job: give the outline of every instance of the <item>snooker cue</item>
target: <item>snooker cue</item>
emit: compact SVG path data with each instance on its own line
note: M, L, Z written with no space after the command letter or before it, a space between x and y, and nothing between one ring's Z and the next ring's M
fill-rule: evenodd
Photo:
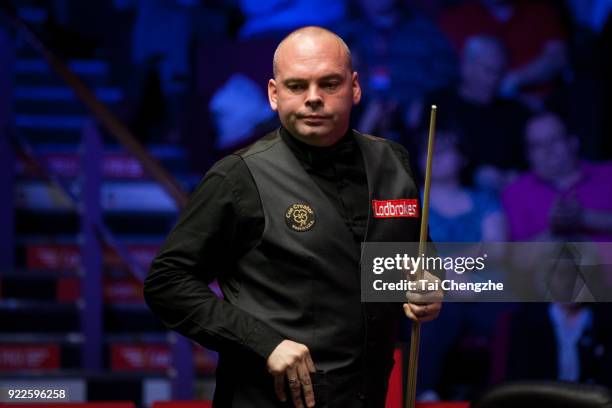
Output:
M431 108L427 154L426 171L424 185L422 212L419 243L419 257L424 251L427 243L428 231L429 201L431 178L432 159L435 135L436 114L437 110L436 105L432 105ZM405 400L405 408L415 408L416 396L417 373L420 339L420 322L413 322L411 331L410 350L408 366L407 385ZM420 267L416 272L418 280L423 278L423 271Z

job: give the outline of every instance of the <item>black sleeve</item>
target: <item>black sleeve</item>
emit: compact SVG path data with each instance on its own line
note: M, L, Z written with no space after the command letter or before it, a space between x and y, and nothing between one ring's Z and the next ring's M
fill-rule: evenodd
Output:
M219 351L245 348L266 359L283 338L266 324L243 310L218 297L208 286L211 281L225 273L233 273L235 260L259 240L263 231L263 213L255 184L246 165L239 156L231 155L215 164L196 189L178 222L165 241L153 262L144 284L144 295L147 304L166 326L199 343L208 348Z

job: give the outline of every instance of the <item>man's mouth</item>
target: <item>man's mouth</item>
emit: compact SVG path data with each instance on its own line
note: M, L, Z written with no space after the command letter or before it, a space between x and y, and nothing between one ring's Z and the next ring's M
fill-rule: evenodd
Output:
M300 117L303 119L320 120L327 119L328 117L329 116L317 115L304 115Z

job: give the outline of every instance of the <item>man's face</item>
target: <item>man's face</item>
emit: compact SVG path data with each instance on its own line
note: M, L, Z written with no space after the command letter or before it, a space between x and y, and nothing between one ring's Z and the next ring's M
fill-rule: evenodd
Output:
M532 170L539 176L545 180L550 181L554 181L565 174L572 169L576 162L577 150L577 144L576 140L567 134L564 124L555 115L548 115L536 118L527 125L526 132L526 138L529 162Z
M295 137L308 144L322 146L333 144L345 134L348 128L352 105L359 102L361 95L357 74L349 69L347 57L340 44L332 38L322 37L293 39L279 50L276 68L276 77L268 82L268 94L271 107L278 112L281 123Z
M462 65L462 73L463 81L488 93L495 94L498 88L502 78L506 71L506 59L502 50L491 44L483 44L477 55L465 56Z
M460 173L464 163L464 159L457 146L456 135L442 131L438 132L432 158L434 164L432 167L432 184L451 181L457 181L460 177ZM425 146L421 153L420 166L422 174L426 173L427 153Z

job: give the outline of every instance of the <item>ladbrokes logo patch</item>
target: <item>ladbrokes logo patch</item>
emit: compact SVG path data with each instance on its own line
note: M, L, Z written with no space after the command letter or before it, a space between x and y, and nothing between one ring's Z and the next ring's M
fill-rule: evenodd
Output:
M372 200L372 205L374 213L374 218L415 218L419 216L418 202L417 199L397 199L395 200Z
M293 230L301 232L306 231L310 229L314 226L316 218L314 212L310 206L305 204L293 204L287 209L285 217L287 225Z

